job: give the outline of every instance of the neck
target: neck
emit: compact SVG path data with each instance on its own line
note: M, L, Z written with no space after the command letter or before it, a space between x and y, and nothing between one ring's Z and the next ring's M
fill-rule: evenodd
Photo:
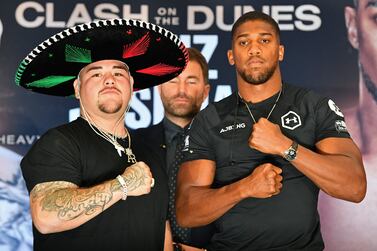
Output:
M377 144L377 137L373 136L377 134L377 119L372 115L377 114L377 103L367 89L364 82L362 76L360 76L360 81L359 90L360 92L359 107L357 112L360 126L361 137L362 143L363 152L369 152L374 149Z
M101 112L99 113L101 114L90 113L86 113L82 111L81 114L87 121L93 124L106 132L111 134L114 135L122 137L126 136L126 129L124 123L124 117L122 113L108 114ZM89 118L87 118L87 115L89 115Z
M241 96L244 100L248 102L257 103L267 99L279 92L281 89L282 84L280 80L279 82L267 82L262 84L256 85L251 84L247 83L238 83L238 86L239 92Z
M237 73L237 84L239 93L244 100L248 102L257 103L267 99L275 94L280 91L282 83L280 70L278 66L270 79L263 83L257 85L251 84L247 82Z
M182 128L186 127L191 121L191 119L185 118L174 116L170 114L165 113L165 117L171 121L173 123L177 125Z

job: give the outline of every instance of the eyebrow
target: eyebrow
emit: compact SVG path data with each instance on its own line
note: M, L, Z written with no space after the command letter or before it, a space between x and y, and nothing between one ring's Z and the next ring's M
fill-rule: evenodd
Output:
M126 71L127 72L129 72L129 68L128 65L124 64L120 65L117 65L113 66L113 69L122 69Z
M191 75L187 76L187 79L199 79L199 77L195 75Z
M268 32L264 32L262 33L258 33L259 36L273 36L273 34ZM236 37L236 39L244 37L248 37L249 35L248 33L244 33L239 35Z
M93 66L89 68L85 71L87 73L93 70L98 70L104 68L101 66Z

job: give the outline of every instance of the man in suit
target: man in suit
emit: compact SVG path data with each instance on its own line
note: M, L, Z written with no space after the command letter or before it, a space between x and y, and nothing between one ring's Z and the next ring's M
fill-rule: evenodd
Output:
M177 77L159 86L158 88L164 108L164 118L159 124L146 128L142 128L135 131L133 137L145 140L145 143L150 145L160 153L161 159L165 166L165 171L169 178L169 187L170 191L169 202L169 218L172 230L176 250L201 250L194 247L204 247L207 239L210 235L209 227L192 229L182 228L177 225L175 217L175 191L176 169L177 162L176 153L180 143L182 143L185 129L200 110L202 104L208 96L210 88L208 77L208 65L202 54L196 48L189 48L189 61L185 70Z

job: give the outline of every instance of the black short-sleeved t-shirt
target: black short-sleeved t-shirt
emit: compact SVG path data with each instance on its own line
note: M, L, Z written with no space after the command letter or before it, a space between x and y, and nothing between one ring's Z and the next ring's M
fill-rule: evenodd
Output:
M34 250L41 250L135 250L145 251L154 250L163 250L165 227L165 223L167 215L168 195L167 178L153 150L132 141L132 149L138 161L143 161L150 167L156 184L149 194L135 197L131 195L124 201L117 202L99 215L77 228L59 233L47 234L41 234L34 226ZM132 164L127 162L127 157L124 153L121 158L112 144L97 135L89 126L85 120L79 118L75 121L50 130L35 144L22 161L21 165L23 174L29 191L38 183L54 181L66 181L71 182L81 187L90 187L110 179L114 179L124 171L126 167ZM128 142L122 142L127 147Z
M213 160L216 164L216 169L213 187L221 187L239 180L247 176L259 165L263 163L271 163L283 169L283 189L279 195L264 199L250 198L243 200L228 211L215 222L217 232L211 240L210 250L322 250L324 246L320 231L319 216L317 210L317 204L319 189L316 185L282 157L262 153L249 147L247 141L251 132L253 122L244 101L235 93L221 101L210 105L196 116L190 128L185 147L185 161L201 159ZM329 137L350 137L347 131L343 115L334 102L327 98L323 98L311 91L290 85L284 84L281 96L269 119L273 123L278 124L283 134L314 151L316 142ZM277 94L259 103L249 104L250 109L256 120L267 116L277 98Z

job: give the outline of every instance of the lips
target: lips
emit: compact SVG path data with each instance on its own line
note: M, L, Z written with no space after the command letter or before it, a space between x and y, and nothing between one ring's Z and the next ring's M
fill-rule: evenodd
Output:
M180 98L175 98L174 101L180 103L188 103L190 100L188 98L184 98L178 97Z
M247 61L247 64L251 66L259 66L263 64L264 62L262 59L258 58L251 58L251 59Z
M100 92L100 94L105 94L116 93L120 93L120 91L116 88L112 87L110 88L109 87L102 89Z

